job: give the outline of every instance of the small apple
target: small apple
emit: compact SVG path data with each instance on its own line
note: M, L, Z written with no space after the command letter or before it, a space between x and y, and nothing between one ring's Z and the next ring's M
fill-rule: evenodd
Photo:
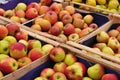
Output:
M32 2L27 6L27 10L31 8L35 8L38 12L40 9L40 7L38 3L36 2Z
M83 17L84 22L88 24L88 25L92 23L94 19L94 17L92 15L88 14L87 15Z
M66 35L62 33L58 35L58 37L63 39L65 41L69 40L68 39Z
M73 33L75 33L75 29L74 25L73 25L69 23L65 25L63 29L65 35L68 36Z
M40 0L41 5L44 5L49 6L51 4L52 0Z
M60 29L61 30L62 30L64 25L62 21L59 21L55 23L54 26L58 26Z
M81 29L79 28L75 28L75 33L79 34L81 31Z
M41 50L42 50L44 54L49 54L51 49L55 47L54 46L50 44L46 44L42 46Z
M66 54L64 61L64 62L69 66L75 63L77 60L76 56L73 55L71 51L70 53Z
M12 36L15 36L16 33L20 31L20 27L17 25L13 23L9 23L11 24L6 25L6 27L8 30L8 34Z
M51 49L50 54L51 55L49 55L51 60L55 62L60 62L64 60L65 56L65 50L64 52L63 48L59 47L55 47Z
M29 28L39 31L41 31L41 26L38 24L34 24Z
M19 17L17 16L12 16L10 19L16 22L21 23L21 21Z
M58 62L60 63L55 63L53 67L54 71L64 73L67 66L64 62Z
M15 15L14 11L12 10L6 10L3 15L5 17L9 18Z
M82 14L78 13L74 13L72 16L73 20L77 18L78 19L82 19L83 18Z
M49 11L49 7L47 6L40 6L39 14L41 15L44 14Z
M0 39L2 39L8 35L8 29L4 26L1 25L0 28Z
M115 29L111 29L113 30L108 31L108 35L111 37L117 37L119 33L119 31Z
M19 42L15 43L10 46L10 56L16 59L23 57L27 55L27 49L25 45Z
M7 55L5 54L0 54L0 61L10 56Z
M22 10L16 10L15 13L16 16L21 17L19 18L25 17L25 12Z
M83 79L81 80L94 80L89 77L83 77Z
M41 71L40 76L43 77L44 77L48 79L49 80L50 78L55 72L52 68L45 68Z
M101 79L105 72L104 71L104 67L100 64L94 64L94 65L88 68L87 71L88 76L93 79L97 80Z
M48 13L47 11L45 15L44 18L45 19L47 20L50 21L51 24L55 24L58 20L58 18L57 14L53 11L48 11Z
M22 39L27 41L28 39L28 34L25 32L21 31L17 33L16 33L15 37L17 40L18 41Z
M58 15L60 20L61 20L63 16L67 14L67 15L71 15L70 14L69 12L65 10L61 10L59 13L59 15Z
M17 42L16 38L12 36L7 36L2 39L8 41L9 44L11 45Z
M15 10L21 10L26 11L27 5L24 3L20 3L22 2L18 3L16 7L15 6Z
M72 33L74 34L70 34L68 37L68 40L71 41L75 41L79 40L79 34L75 33Z
M82 29L79 34L79 36L80 38L88 34L89 33L89 29L87 28L83 29Z
M38 11L34 8L29 8L26 12L25 14L26 18L31 19L36 18L38 15Z
M3 16L5 12L6 11L2 8L0 8L0 16Z
M32 61L29 57L25 56L26 57L22 57L17 60L18 64L20 68L32 62Z
M114 55L115 54L113 50L111 50L113 49L107 46L105 47L103 47L102 52L110 55Z
M29 50L35 48L41 48L42 47L42 43L38 40L28 40L28 48Z
M60 28L56 26L54 26L50 28L49 33L53 35L58 36L61 32Z
M64 76L66 75L60 72L55 72L50 78L50 80L67 80L66 76Z
M101 80L119 80L116 74L108 73L109 74L105 74L103 75Z
M68 11L71 15L75 13L75 8L72 6L67 6L66 5L65 10Z
M10 57L6 58L0 61L0 71L1 71L5 74L7 74L12 72L18 69L18 64L16 60L13 58Z
M87 23L84 22L83 28L85 28L89 27Z
M21 18L20 19L21 23L24 23L28 21L29 20L23 17Z
M68 14L67 14L63 16L61 20L64 24L72 23L72 16Z
M89 24L89 27L93 29L94 30L98 28L98 25L96 23L93 23Z
M41 49L39 48L34 48L30 50L28 54L28 57L33 61L34 61L42 57L43 55L43 53Z
M83 29L84 27L84 21L82 19L76 18L73 20L73 26L74 24L75 28L78 28Z
M23 44L28 48L28 42L26 40L20 39L22 40L17 41Z
M8 54L9 52L9 47L10 47L9 43L5 40L0 40L0 53L3 54Z
M101 50L105 47L107 47L106 43L97 43L93 45L93 47L98 48Z

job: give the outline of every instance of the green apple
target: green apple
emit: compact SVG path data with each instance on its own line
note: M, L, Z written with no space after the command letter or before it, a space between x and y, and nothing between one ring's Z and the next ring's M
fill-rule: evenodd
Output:
M110 55L114 55L115 54L113 50L111 49L113 48L108 47L104 47L102 50L102 52Z
M3 54L8 54L9 52L9 46L10 46L8 42L5 40L1 40L0 43L0 53Z
M83 79L81 80L94 80L89 77L83 77Z
M16 7L15 6L15 10L21 10L25 11L27 7L28 6L24 3L18 3Z
M103 76L105 72L104 71L104 67L100 64L94 64L94 65L90 67L87 69L87 73L89 77L95 80L100 80L102 76Z
M69 41L75 41L79 40L79 35L77 33L73 33L68 36Z
M15 37L11 36L6 36L3 40L9 41L8 42L10 45L16 43L17 41Z
M9 55L4 54L0 54L0 60L4 59L10 56L7 56Z
M44 54L49 54L50 51L53 47L54 49L54 46L50 44L46 44L41 47L43 48L41 48Z

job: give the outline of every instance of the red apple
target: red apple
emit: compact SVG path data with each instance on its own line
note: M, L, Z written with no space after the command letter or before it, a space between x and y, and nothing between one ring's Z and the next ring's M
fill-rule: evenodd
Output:
M5 74L11 73L12 72L18 69L18 65L17 61L13 58L9 57L6 58L0 61L0 71L1 71Z
M38 12L40 9L40 7L38 3L36 2L32 2L27 6L27 10L31 8L35 8Z
M4 26L1 25L0 28L0 39L2 39L8 35L8 29Z
M0 16L3 16L5 11L4 9L0 8Z
M25 14L28 19L32 19L38 16L38 11L34 8L29 8L26 12Z
M49 7L47 6L41 6L39 12L40 15L44 14L49 11Z
M61 31L62 31L62 30L64 26L64 25L62 21L59 21L57 22L53 25L59 27Z
M64 60L65 56L65 50L64 52L63 48L59 47L55 47L51 49L50 54L51 55L49 55L51 60L55 62L60 62Z
M67 15L71 15L70 14L69 12L65 10L61 10L59 13L59 19L61 20L63 16L67 14Z
M64 24L72 23L72 16L68 14L67 14L63 16L61 20Z
M54 3L50 6L50 10L56 12L54 13L59 14L60 10L61 10L58 4L59 3L54 2L56 3Z
M8 30L8 34L12 36L15 36L16 33L20 31L20 27L17 25L13 23L11 23L7 25L6 26Z
M26 57L19 58L18 61L17 61L20 68L32 62L32 61L29 57L25 56Z
M40 48L34 48L30 50L28 54L28 57L33 61L37 60L38 59L43 56L43 53Z
M45 19L49 21L50 21L51 24L55 24L58 20L58 18L57 14L53 11L49 11L45 14L44 19Z
M40 0L41 5L44 5L49 6L51 4L52 0Z
M92 23L89 25L89 29L90 28L94 30L98 28L98 25L96 23Z
M28 38L28 34L25 32L21 31L17 33L16 33L15 37L18 41L22 39L22 40L26 40L27 42Z
M25 12L22 10L16 10L15 12L16 16L21 17L19 18L25 17Z
M10 56L17 59L23 57L27 55L27 49L25 45L19 42L15 43L10 46Z
M66 76L64 76L66 75L60 72L55 72L50 78L50 80L67 80Z
M50 78L55 72L52 68L45 68L41 71L40 76L43 77L44 77L48 79L49 80Z
M119 80L117 76L115 74L109 73L107 74L105 74L103 75L101 80Z
M63 29L65 35L68 36L73 33L75 33L75 30L74 25L73 25L69 23L70 24L66 24Z
M49 33L53 35L58 36L61 32L60 28L56 26L54 26L50 28Z
M58 62L60 63L55 63L53 67L54 71L64 73L67 66L64 62Z

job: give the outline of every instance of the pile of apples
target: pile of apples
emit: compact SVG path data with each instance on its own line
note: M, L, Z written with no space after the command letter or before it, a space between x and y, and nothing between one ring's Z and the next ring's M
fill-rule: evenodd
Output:
M46 6L41 6L41 9L44 9L39 12L46 14L42 17L41 17L34 19L31 26L29 27L31 28L39 31L46 32L55 36L57 36L66 40L76 41L80 38L91 32L97 28L98 28L98 25L95 23L93 23L94 19L94 17L90 14L88 14L84 16L82 14L78 13L75 12L75 8L72 6L66 6L63 10L62 4L54 2L55 3L52 3L50 7Z
M73 52L69 52L67 49L66 51L62 48L57 46L57 47L52 48L50 51L49 56L51 61L53 61L53 63L56 63L52 66L54 67L47 67L41 70L41 73L40 71L39 76L35 77L34 80L118 80L118 78L116 74L112 73L106 73L104 67L100 64L98 64L98 63L91 66L87 68L85 64L81 61L81 62L76 59L78 59L74 54Z
M1 8L0 9L0 16L3 16L17 22L22 23L23 23L31 19L35 18L40 15L42 15L42 13L40 13L40 4L36 2L31 2L31 3L27 5L24 3L21 2L17 4L14 9L5 10ZM50 5L51 4L51 0L46 0L48 1L44 0L40 0L41 2L40 1L41 5Z
M72 0L73 2L84 3L91 6L95 6L94 7L106 9L114 12L120 12L120 5L119 0ZM99 12L99 10L94 10L97 11Z
M42 57L43 56L47 54L49 54L49 52L54 46L50 44L48 44L42 45L42 42L38 40L33 38L34 39L29 38L29 35L25 32L24 32L19 28L21 27L13 23L10 23L8 24L4 26L5 25L0 25L0 77L4 77L3 76L8 74L28 64L37 59Z
M107 32L103 31L102 31L96 35L96 40L97 42L92 46L98 49L100 51L101 51L106 54L112 55L116 57L120 58L120 26L117 26L117 28L112 29Z

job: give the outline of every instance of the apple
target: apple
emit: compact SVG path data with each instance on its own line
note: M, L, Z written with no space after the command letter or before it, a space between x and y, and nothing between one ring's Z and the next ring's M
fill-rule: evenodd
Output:
M28 34L25 32L21 31L17 33L16 33L15 37L17 40L18 41L22 39L27 41L28 39Z
M39 31L41 31L41 26L38 24L34 24L29 28Z
M11 45L17 42L16 38L12 36L7 36L2 39L8 41L9 44Z
M75 41L79 40L79 34L75 33L73 33L69 35L68 38L69 41Z
M120 26L119 26L115 29L118 30L120 33Z
M49 11L49 7L47 6L40 6L39 14L41 15L44 14Z
M9 47L10 47L9 43L5 40L0 40L0 53L3 54L8 54L9 52Z
M4 26L1 25L0 28L0 39L2 39L8 35L8 29Z
M111 37L117 37L119 33L119 31L115 29L111 29L113 30L108 31L108 35Z
M1 71L5 74L7 74L13 72L18 69L18 64L16 60L13 58L10 57L6 58L0 61L0 71Z
M4 77L4 73L3 75L2 71L0 71L0 78Z
M49 55L51 60L55 62L60 62L64 60L65 56L65 50L64 52L63 48L59 47L55 47L50 50L50 54Z
M103 75L101 80L119 80L116 74L110 73L106 74Z
M44 15L44 19L48 20L48 22L49 20L51 24L55 24L58 20L58 18L57 14L53 11L49 11L45 13L47 14Z
M10 19L16 22L21 23L21 21L19 17L17 16L12 16Z
M87 23L84 22L83 28L85 28L89 27Z
M107 44L105 43L96 43L92 46L95 48L99 48L101 50L105 47L107 47Z
M65 10L67 10L71 15L75 13L75 8L72 6L67 6L66 5Z
M64 24L72 23L72 16L68 14L67 14L63 16L61 20Z
M67 15L71 15L70 14L69 12L65 10L61 10L58 15L60 20L61 20L63 16L67 14Z
M49 6L51 4L52 0L40 0L41 5L44 5Z
M43 19L40 18L35 20L35 24L39 24L41 28L41 29L43 32L47 32L51 27L51 25L50 21Z
M27 55L27 49L25 45L19 42L15 43L10 46L10 56L16 59L23 57Z
M25 56L23 57L22 57L17 60L19 67L20 68L32 62L32 61L29 57Z
M5 12L6 11L2 8L0 8L0 16L3 16Z
M69 66L75 63L77 60L76 56L74 56L72 52L68 52L70 53L66 54L64 61L64 62Z
M89 33L89 29L88 28L84 28L86 29L82 29L79 33L79 36L80 38L88 34Z
M50 78L50 80L67 80L66 76L64 76L66 75L60 72L55 72Z
M78 28L83 29L84 27L84 21L82 19L76 18L73 20L73 26L74 24L75 28Z
M25 14L26 18L31 19L36 18L38 15L38 11L34 8L29 8L26 12Z
M98 25L96 23L92 23L88 26L94 30L98 28Z
M9 18L15 15L14 11L12 10L6 10L3 15L5 17Z
M84 22L88 24L88 25L92 23L94 19L94 17L92 15L88 14L87 15L83 17Z
M25 12L22 10L16 10L15 13L15 15L21 18L25 17Z
M28 48L29 50L35 48L41 48L42 47L42 43L38 40L28 40Z
M89 77L83 77L83 79L81 80L94 80Z
M79 28L75 28L75 33L79 34L81 31L81 29Z
M40 76L48 79L49 80L50 78L55 72L52 68L45 68L41 71Z
M26 40L20 39L22 40L17 41L23 44L28 48L28 42Z
M87 73L89 77L96 80L100 80L104 74L105 73L104 68L101 64L94 64L94 65L90 67L87 69Z
M68 40L67 36L62 33L58 35L58 37L64 39L62 40L66 41Z
M113 50L111 50L113 49L107 46L105 47L103 47L102 52L110 55L114 55L115 54Z
M60 28L56 26L54 26L50 28L49 33L53 35L58 36L61 32Z
M74 13L72 16L73 20L77 18L78 19L82 19L83 18L82 14L78 13Z
M37 77L33 80L49 80L47 78L41 77Z
M63 29L64 25L62 21L59 21L55 23L54 26L58 26L60 29L61 31Z
M63 29L65 35L68 36L73 33L75 33L75 29L74 25L73 25L69 23L65 25Z
M55 47L54 46L50 44L46 44L42 46L41 50L43 51L44 55L47 54L49 54L51 49Z
M107 33L108 32L102 31L101 32L97 34L96 38L97 42L101 42L106 43L108 42L109 36Z
M7 55L5 54L0 54L0 61L10 56Z
M53 67L54 71L57 72L65 73L65 70L67 66L65 62L58 62L60 63L55 63Z
M20 19L21 23L24 23L28 21L29 20L24 17L23 17L21 18Z
M86 71L86 68L84 64L80 62L77 62L69 66L65 69L65 74L68 78L70 80L82 80L83 77Z
M11 24L6 25L6 27L8 30L8 34L12 36L15 36L16 33L20 31L20 27L17 25L13 23L9 23Z
M58 4L58 3L55 2L51 4L50 9L50 10L55 12L56 14L60 14L58 13L62 10L61 9Z
M34 48L30 50L28 54L28 57L33 61L34 61L42 57L43 55L43 53L41 49L39 48Z
M15 8L15 10L21 10L26 11L27 5L24 3L20 2L20 4L19 2Z
M35 8L38 12L40 9L40 7L38 3L36 2L32 2L27 6L27 10L31 8Z

